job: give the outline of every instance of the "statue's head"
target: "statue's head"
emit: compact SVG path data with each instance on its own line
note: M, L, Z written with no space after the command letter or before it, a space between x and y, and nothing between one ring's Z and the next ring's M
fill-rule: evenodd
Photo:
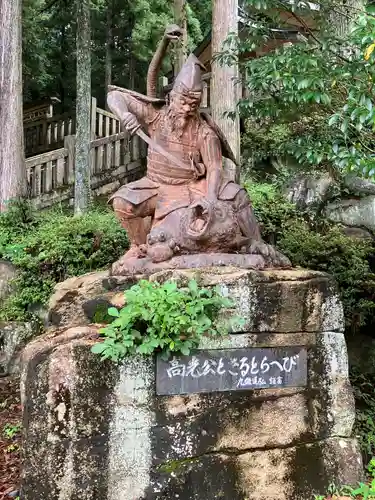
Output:
M176 78L170 94L170 107L173 114L176 115L192 116L196 114L199 108L201 102L203 89L202 74L205 69L204 65L199 60L194 54L191 54L186 61Z

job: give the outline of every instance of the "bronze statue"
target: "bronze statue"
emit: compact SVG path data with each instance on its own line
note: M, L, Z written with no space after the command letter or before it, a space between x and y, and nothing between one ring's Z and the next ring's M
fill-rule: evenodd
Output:
M222 265L239 263L247 267L290 267L290 261L262 241L246 190L225 176L222 165L222 155L236 163L230 147L222 132L209 115L199 110L203 90L202 81L203 64L191 53L176 79L167 100L156 98L156 84L158 71L170 41L177 39L181 34L180 28L174 25L168 27L150 65L147 78L147 96L114 86L109 87L108 104L113 113L117 115L125 129L131 134L136 133L149 144L146 177L121 187L110 199L115 212L127 232L131 245L124 257L113 266L113 273L122 274L149 271L171 267L186 267L213 264Z

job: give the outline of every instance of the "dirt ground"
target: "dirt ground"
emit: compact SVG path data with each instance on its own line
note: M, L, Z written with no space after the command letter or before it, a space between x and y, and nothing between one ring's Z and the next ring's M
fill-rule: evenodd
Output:
M21 408L19 390L19 379L6 377L0 379L0 500L7 500L13 497L8 495L14 492L19 489L20 469L20 456L21 434L20 430L21 416Z

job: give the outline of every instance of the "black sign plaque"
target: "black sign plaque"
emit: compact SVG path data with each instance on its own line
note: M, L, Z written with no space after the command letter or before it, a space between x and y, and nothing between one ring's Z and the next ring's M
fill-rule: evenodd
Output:
M278 348L248 348L213 350L199 350L188 356L175 357L165 362L158 355L156 369L156 394L161 395L173 395L195 393L217 392L250 390L266 388L303 387L307 385L307 349L300 347L282 347Z

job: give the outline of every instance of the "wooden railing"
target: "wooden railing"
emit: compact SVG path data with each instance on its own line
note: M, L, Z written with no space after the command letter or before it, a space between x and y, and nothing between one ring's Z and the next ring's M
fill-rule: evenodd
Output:
M106 194L113 191L122 184L138 178L143 174L147 149L144 143L136 136L130 140L124 131L91 141L90 146L90 157L91 187L96 195ZM75 136L70 135L64 138L64 147L30 158L26 160L27 175L29 181L30 195L37 207L43 208L59 202L72 200L74 183L75 147Z
M74 113L64 113L66 114L57 115L24 124L24 135L25 153L26 157L44 153L63 147L65 136L74 135L76 130L76 122ZM97 107L97 102L96 98L92 98L91 111L91 140L101 138L120 133L120 123L116 116L107 111Z
M97 107L97 102L96 98L92 98L91 115L91 130L93 139L105 137L116 134L120 132L120 123L116 116L111 113L107 111Z
M75 134L75 117L68 113L55 116L24 124L24 137L25 153L26 157L49 151L58 148L62 147L64 141L64 137L70 135Z

